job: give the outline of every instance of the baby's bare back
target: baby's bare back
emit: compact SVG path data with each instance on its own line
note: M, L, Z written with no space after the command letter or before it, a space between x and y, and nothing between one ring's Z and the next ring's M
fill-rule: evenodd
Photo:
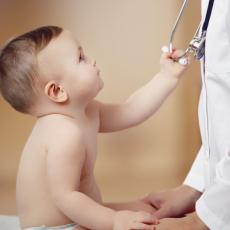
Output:
M31 134L23 151L18 172L17 185L17 200L18 212L21 224L23 228L45 225L50 226L57 226L74 222L66 216L57 206L51 194L51 190L49 180L47 173L47 160L49 153L49 144L55 145L55 127L62 127L67 121L67 126L75 125L75 123L63 117L55 116L40 119L35 126ZM85 146L87 157L82 166L81 179L77 190L85 194L100 203L101 202L101 198L99 190L95 182L93 171L94 164L96 157L96 132L97 134L96 126L93 124L87 123L87 127L82 124L76 128L83 129L87 139L85 142ZM69 167L66 165L62 167ZM78 207L81 209L84 207Z

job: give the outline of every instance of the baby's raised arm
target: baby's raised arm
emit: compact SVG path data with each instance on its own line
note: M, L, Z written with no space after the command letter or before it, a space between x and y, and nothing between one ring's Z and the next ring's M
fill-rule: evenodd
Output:
M48 181L51 197L57 208L69 218L80 225L92 230L118 230L141 229L153 229L153 225L156 218L148 213L143 212L121 211L117 212L96 202L85 194L79 191L80 182L82 169L86 159L86 154L84 140L80 131L65 124L63 127L59 127L55 135L53 143L48 149L47 160L47 173Z
M99 111L100 115L100 132L111 132L120 130L128 128L139 124L144 121L152 115L162 104L168 96L175 88L177 85L179 80L188 66L184 66L172 60L173 59L179 57L184 52L180 51L174 51L172 54L168 53L163 53L160 61L161 67L160 72L153 77L151 81L131 95L125 103L119 104L105 104L98 102Z

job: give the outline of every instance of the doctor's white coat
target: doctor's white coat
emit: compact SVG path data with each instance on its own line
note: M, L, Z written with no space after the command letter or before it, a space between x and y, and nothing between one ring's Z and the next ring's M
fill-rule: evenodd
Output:
M202 146L184 183L204 193L196 204L196 211L198 215L207 226L212 230L230 230L230 0L215 0L211 17L207 33L206 48L205 62L201 63L202 71L202 87L199 105L199 119L202 142ZM209 0L202 0L202 15L204 20Z

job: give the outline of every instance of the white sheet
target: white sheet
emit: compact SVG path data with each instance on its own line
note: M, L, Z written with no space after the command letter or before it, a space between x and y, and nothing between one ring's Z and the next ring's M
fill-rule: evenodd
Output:
M8 216L0 215L0 230L20 230L20 226L18 217L16 216Z

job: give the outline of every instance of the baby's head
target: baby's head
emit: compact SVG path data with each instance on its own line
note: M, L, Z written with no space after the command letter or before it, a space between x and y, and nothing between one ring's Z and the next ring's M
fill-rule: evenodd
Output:
M59 27L51 26L45 26L29 32L10 40L2 49L0 53L0 88L2 96L10 103L12 107L18 111L25 113L29 113L34 115L42 113L52 113L52 108L57 112L59 108L63 108L63 105L68 106L72 105L75 106L86 104L95 97L102 87L103 84L99 76L99 70L96 66L96 62L84 55L82 48L70 32Z

